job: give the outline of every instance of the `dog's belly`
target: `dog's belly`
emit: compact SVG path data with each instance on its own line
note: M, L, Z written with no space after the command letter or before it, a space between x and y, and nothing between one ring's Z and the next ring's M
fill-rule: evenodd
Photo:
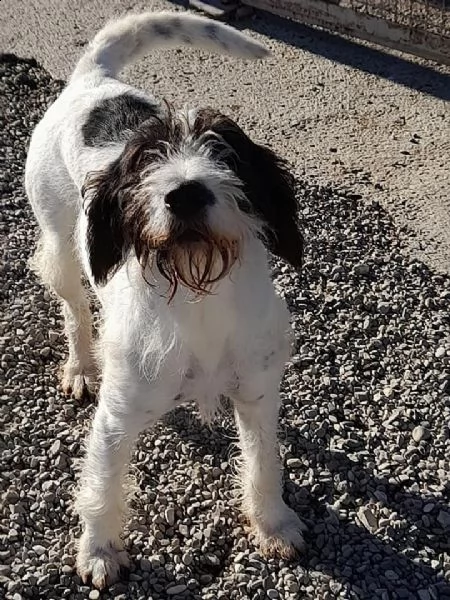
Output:
M180 401L194 401L198 406L199 411L202 417L206 420L211 420L214 416L219 406L221 396L231 396L237 384L238 378L232 367L231 361L224 359L220 363L217 369L211 370L206 370L195 360L190 361L190 365L184 374L180 391L181 398Z

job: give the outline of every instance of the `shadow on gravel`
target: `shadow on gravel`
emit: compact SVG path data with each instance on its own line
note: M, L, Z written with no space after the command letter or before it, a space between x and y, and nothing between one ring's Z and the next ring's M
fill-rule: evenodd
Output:
M290 308L296 339L295 354L283 380L280 436L286 475L285 498L309 525L307 553L289 568L309 598L397 599L444 600L450 598L449 573L450 551L449 471L450 363L450 280L405 255L389 215L377 204L364 202L357 195L315 185L312 181L298 181L299 210L307 244L302 279L280 263L273 263L273 275ZM61 86L31 63L10 58L5 67L10 112L0 115L0 149L5 150L6 166L0 189L4 199L0 232L5 236L6 258L0 296L5 340L15 351L2 354L4 414L2 487L15 486L22 511L5 509L5 524L16 537L2 539L16 571L11 574L11 595L22 590L27 598L86 597L89 593L71 573L63 574L54 564L44 584L33 573L52 564L46 554L32 555L32 580L23 577L22 551L42 542L42 528L45 524L45 543L65 553L69 536L76 531L78 520L66 511L75 474L71 460L81 454L81 435L95 407L79 405L57 392L54 374L66 349L61 336L62 324L56 304L31 276L26 265L31 249L32 216L22 188L23 167L30 130ZM204 472L213 477L212 467L228 460L236 435L230 416L210 427L200 424L190 410L182 407L165 418L138 449L143 497L170 492L176 505L186 490L169 488L176 468L184 467L177 477L186 486L192 483L183 463L204 465ZM234 577L230 555L242 532L234 534L228 520L229 534L211 537L211 549L219 560L206 566L198 549L199 572L219 579L225 570ZM126 597L141 598L142 574L136 562L135 580L119 585ZM146 464L160 433L168 452L163 459ZM161 599L167 580L157 578L160 591L150 577L143 583ZM258 585L243 598L265 598L257 573L248 580ZM155 533L155 523L143 513L139 526L146 532ZM213 529L212 508L198 516ZM58 437L63 449L50 459L50 448ZM282 567L273 561L269 576L277 578ZM146 544L134 545L130 534L130 550L139 553ZM224 466L222 477L227 481L231 474ZM317 591L323 579L327 592ZM178 435L185 443L176 447ZM46 333L57 333L53 342Z
M444 599L450 597L450 583L439 572L440 565L432 566L420 560L421 551L425 549L436 557L450 550L449 533L422 520L421 508L428 505L434 515L449 509L448 502L431 495L409 493L397 482L391 483L388 477L379 477L371 470L349 458L344 452L334 452L315 442L306 443L294 427L285 426L280 434L285 444L291 441L296 447L297 457L309 457L309 467L320 473L324 468L335 478L341 493L345 487L344 503L332 502L339 493L332 481L321 485L312 493L309 486L300 486L289 479L289 467L285 471L285 499L308 526L306 534L306 553L295 562L301 570L323 573L351 588L358 598L392 597L382 593L399 592L398 598L412 597L401 593L415 593L419 590L430 593L429 598ZM188 408L181 407L164 418L165 425L173 429L184 441L198 445L195 452L199 457L213 455L219 461L227 461L235 446L235 431L231 420L229 428L215 424L211 427L200 422ZM379 524L375 514L380 507L387 506L397 518L373 533L361 524L350 521L349 510L368 505L372 507L371 513ZM380 503L376 495L384 497ZM403 574L401 580L397 573ZM341 509L345 514L339 515Z
M450 598L450 585L443 572L448 570L450 523L448 469L449 428L447 420L450 386L449 364L439 347L448 339L450 320L447 309L450 296L449 278L432 273L423 263L412 261L404 252L389 215L378 204L363 203L360 196L299 182L300 213L307 245L305 264L301 279L284 267L274 264L274 277L286 296L297 338L296 351L283 383L280 436L286 469L286 500L309 525L306 554L294 569L298 578L302 571L323 573L357 594L357 598ZM186 441L196 445L195 454L199 460L210 454L227 461L236 438L232 418L211 427L199 423L187 408L181 408L164 421Z
M328 470L337 483L344 483L345 492L342 504L336 499L336 488L333 482L321 485L314 493L288 480L286 484L286 499L310 527L306 537L308 550L305 558L300 560L301 565L330 575L343 582L351 583L353 591L377 593L384 584L389 592L408 591L412 593L422 588L427 589L432 581L437 598L444 598L443 593L450 594L450 584L439 571L442 564L426 564L419 555L425 550L437 559L444 550L448 551L448 532L424 522L421 517L423 507L430 506L435 515L448 510L448 503L431 495L406 492L400 483L390 483L389 478L378 477L374 472L351 460L343 453L325 451L318 445L309 445L307 456L317 456L316 471ZM363 516L370 510L365 527L358 519L357 523L351 521L357 508L363 506ZM386 506L392 516L383 523L379 517L380 510ZM298 433L292 428L287 435L298 439ZM343 546L342 540L352 540ZM379 501L376 495L383 496L383 500ZM396 573L402 573L401 580ZM300 451L299 456L304 456L304 452Z

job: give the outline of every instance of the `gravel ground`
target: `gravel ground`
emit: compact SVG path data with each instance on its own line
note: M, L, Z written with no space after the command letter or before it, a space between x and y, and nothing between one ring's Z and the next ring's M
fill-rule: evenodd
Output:
M281 263L274 263L274 276L290 305L298 350L287 370L282 390L284 401L280 425L281 448L286 471L286 499L308 524L307 553L294 563L262 559L245 535L232 499L232 472L229 462L235 451L235 428L226 413L212 429L200 424L194 408L179 409L140 440L132 468L138 488L127 539L133 563L129 581L117 584L100 596L117 600L161 598L327 600L336 598L450 600L450 359L449 278L431 273L422 263L412 261L403 250L389 216L376 204L363 204L358 195L318 186L312 181L299 181L299 199L307 244L306 261L301 281ZM99 593L83 585L74 572L74 541L79 535L79 526L70 503L84 436L95 406L64 398L57 383L57 370L66 353L57 303L37 282L26 266L36 238L36 227L24 195L22 181L26 147L31 130L62 86L34 63L5 57L0 61L0 80L6 105L0 112L0 190L3 199L0 225L6 257L2 267L1 311L2 454L0 483L3 496L0 538L0 597L15 600L34 598L99 599Z

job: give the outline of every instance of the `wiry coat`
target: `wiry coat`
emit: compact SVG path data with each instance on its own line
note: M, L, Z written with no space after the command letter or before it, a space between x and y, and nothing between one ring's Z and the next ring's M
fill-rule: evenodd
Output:
M103 326L100 340L102 381L77 501L84 528L77 563L82 578L101 588L116 579L127 558L121 547L122 480L132 443L140 431L180 403L194 399L207 417L214 413L218 397L225 394L234 400L242 451L242 502L263 551L290 555L302 542L300 521L281 499L281 479L276 447L276 432L280 382L289 351L289 316L283 301L276 295L269 275L267 248L299 268L303 242L297 226L293 181L284 164L273 152L252 142L234 121L211 109L200 109L178 112L114 78L123 65L157 46L189 45L249 58L261 58L268 52L258 43L224 25L184 13L133 15L106 26L95 38L77 66L68 85L34 131L26 167L26 189L43 234L33 263L43 279L62 299L70 354L63 376L63 389L81 397L95 374L92 350L90 310L80 276L85 273L103 306Z

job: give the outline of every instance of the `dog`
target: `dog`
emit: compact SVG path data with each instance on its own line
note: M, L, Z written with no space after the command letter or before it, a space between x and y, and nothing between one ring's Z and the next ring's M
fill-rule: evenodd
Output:
M233 403L242 454L240 469L242 507L263 554L290 557L303 546L303 523L282 499L282 479L277 442L280 380L290 354L289 313L283 300L276 294L270 275L268 252L300 269L303 242L297 219L293 178L282 159L269 149L253 142L232 119L209 107L178 111L115 78L123 66L158 47L188 46L249 59L262 59L269 53L263 45L228 26L196 15L169 12L130 15L106 25L92 40L65 88L34 130L28 153L25 178L26 191L42 233L32 264L44 283L61 299L69 351L62 378L62 389L80 399L89 390L96 376L89 302L82 280L86 277L103 306L100 340L101 383L75 504L83 526L76 564L82 580L100 589L116 581L129 562L120 537L125 506L123 484L132 446L139 433L181 403L194 399L207 419L216 411L219 397L227 396Z

